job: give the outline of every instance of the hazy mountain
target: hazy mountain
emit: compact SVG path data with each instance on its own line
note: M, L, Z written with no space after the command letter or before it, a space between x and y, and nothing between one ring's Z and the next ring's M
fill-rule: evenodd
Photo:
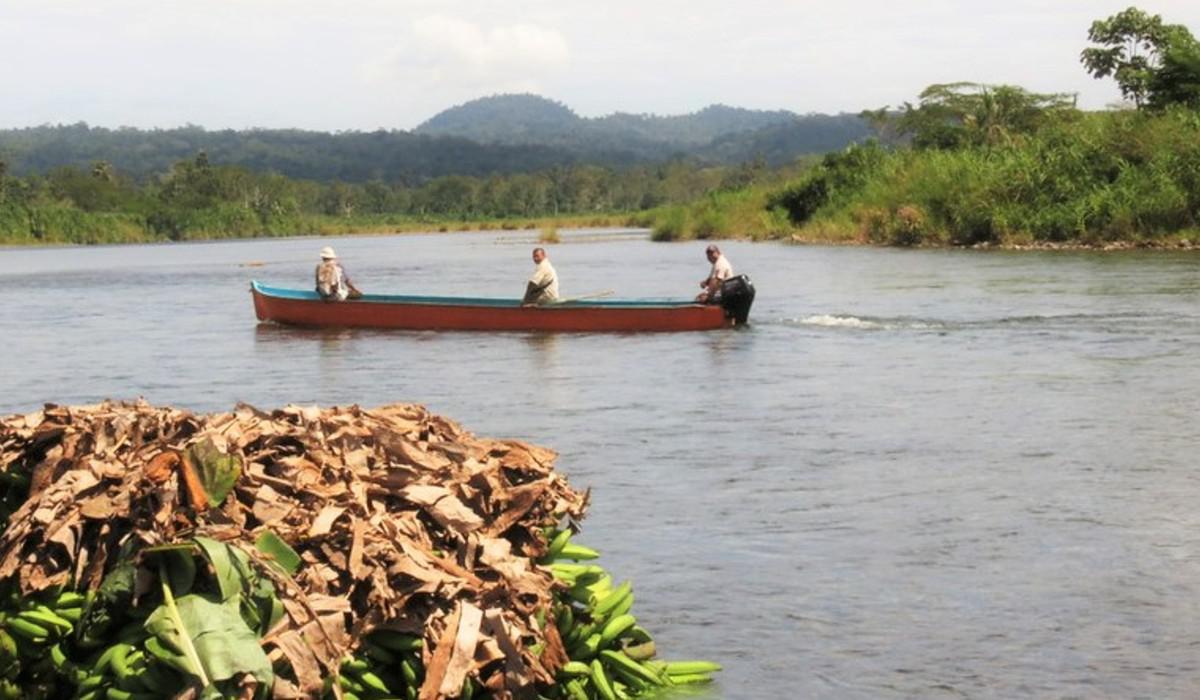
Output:
M841 149L853 142L862 141L873 135L866 123L856 115L817 115L793 116L791 120L773 124L751 131L728 133L718 137L694 152L701 160L730 164L760 158L772 166L788 163L803 155L818 154Z
M569 136L579 139L616 137L628 139L691 144L704 144L724 135L750 131L793 120L797 115L786 111L758 111L713 104L693 114L671 116L619 113L597 118L583 118L561 103L531 94L510 95L480 98L445 110L415 128L413 133L457 136L485 143L525 143Z
M531 95L499 95L475 100L444 110L414 129L413 133L434 136L456 136L484 143L523 143L553 135L571 133L579 128L583 120L563 104L544 98Z
M631 132L652 140L696 144L703 144L724 136L752 131L793 121L797 115L787 111L761 111L732 107L718 104L709 106L693 114L672 116L638 115L619 113L593 120L598 128L615 133Z
M414 133L435 136L454 136L485 144L550 146L577 154L582 160L610 160L613 153L624 152L652 160L683 156L724 163L736 163L760 157L775 165L803 155L837 149L870 136L869 126L856 115L799 115L785 110L765 111L714 104L692 114L667 116L621 113L586 119L559 102L534 95L495 95L478 99L445 110L414 129Z

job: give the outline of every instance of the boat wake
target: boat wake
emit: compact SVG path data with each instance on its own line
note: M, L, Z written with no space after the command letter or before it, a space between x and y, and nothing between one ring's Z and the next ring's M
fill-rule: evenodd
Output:
M940 322L910 318L883 318L861 317L850 315L819 314L782 320L783 325L854 330L945 330L946 324Z
M771 321L759 321L765 325L775 325L794 328L823 329L855 331L909 331L942 333L952 331L1006 330L1025 329L1036 332L1059 331L1071 331L1081 329L1128 332L1131 327L1146 323L1147 319L1139 314L1075 314L1016 316L990 319L950 320L909 317L876 317L847 314L815 314L797 317L787 317Z

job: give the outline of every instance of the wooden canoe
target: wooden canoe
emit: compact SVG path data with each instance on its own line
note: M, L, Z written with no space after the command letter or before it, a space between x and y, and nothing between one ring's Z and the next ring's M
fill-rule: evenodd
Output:
M583 299L536 306L523 306L518 299L419 296L367 294L358 299L339 302L324 301L313 291L270 287L253 280L250 287L258 321L312 327L356 327L425 330L619 332L711 330L735 325L722 306L699 304L690 300L654 299L625 300Z

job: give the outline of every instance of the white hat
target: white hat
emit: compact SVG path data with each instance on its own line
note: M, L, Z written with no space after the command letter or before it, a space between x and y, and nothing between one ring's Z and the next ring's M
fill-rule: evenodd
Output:
M337 256L332 247L326 246L321 249L320 254L321 259L335 259Z

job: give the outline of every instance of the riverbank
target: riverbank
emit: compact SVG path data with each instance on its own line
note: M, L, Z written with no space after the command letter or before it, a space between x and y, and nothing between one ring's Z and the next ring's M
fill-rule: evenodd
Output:
M1200 251L1200 230L1154 240L1090 242L1079 241L1069 242L1040 241L1028 242L983 242L970 245L959 245L927 243L917 246L903 246L927 249L955 249L1021 251L1122 251L1143 250L1166 251ZM863 237L829 237L813 236L797 233L788 237L785 242L797 245L834 245L880 247L902 247L867 240Z
M545 220L501 221L411 222L401 225L357 225L341 222L323 225L306 232L275 235L231 236L218 233L193 235L179 241L147 237L115 241L91 242L23 240L19 242L0 241L0 250L39 247L106 245L133 245L157 243L304 238L339 236L380 236L437 233L465 233L495 231L521 231L537 236L539 242L551 245L563 242L562 230L633 228L650 230L651 239L662 242L743 240L757 242L772 241L792 245L839 246L888 248L953 249L1016 251L1200 251L1200 229L1154 239L1090 242L1082 241L991 241L965 245L928 240L911 247L870 240L866 233L819 227L803 231L770 235L755 235L753 227L747 226L709 232L704 236L661 237L644 213L595 217L561 217Z
M86 228L86 221L67 229L51 228L38 237L31 234L0 236L0 248L88 245L107 245L330 236L351 235L390 235L424 233L499 231L535 231L540 239L548 243L557 242L560 229L635 227L648 227L648 221L641 215L626 213L495 219L420 219L389 216L363 216L353 217L315 216L296 219L294 228L280 227L249 231L202 228L188 231L176 238L157 235L132 215L119 217L119 221L110 216L95 220L95 228Z

